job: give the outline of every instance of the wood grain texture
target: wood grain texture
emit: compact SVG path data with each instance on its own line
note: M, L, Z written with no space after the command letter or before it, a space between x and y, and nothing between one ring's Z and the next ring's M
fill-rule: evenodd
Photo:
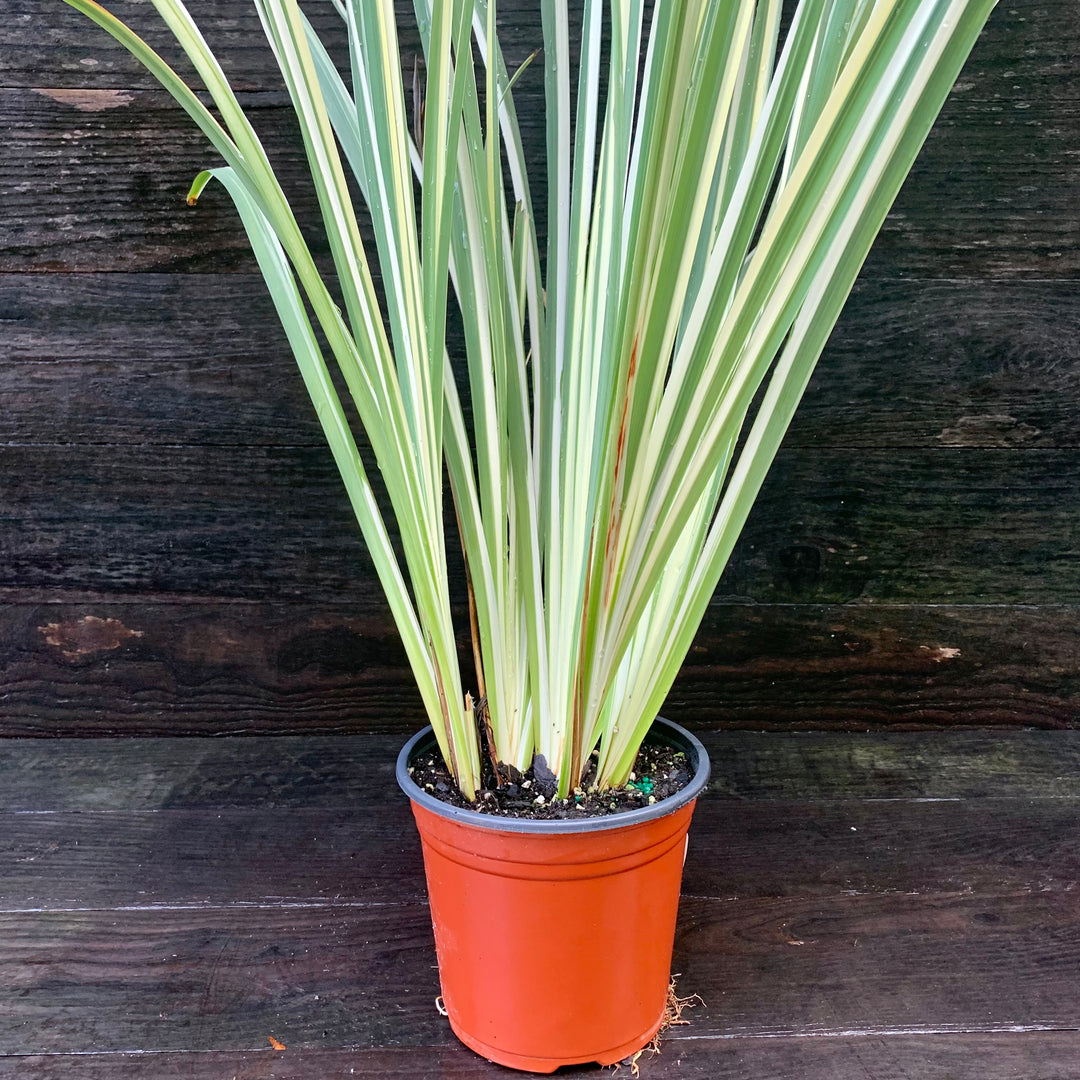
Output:
M7 739L0 741L0 813L14 815L178 811L322 809L332 821L335 813L404 808L393 783L393 766L404 739L403 734L372 733L359 736L318 735L221 739L187 738ZM1080 731L758 732L696 727L714 765L709 783L710 798L756 806L771 802L806 804L897 801L924 804L1011 799L1023 802L1080 799Z
M338 1074L495 1076L456 1044L433 1005L438 981L415 841L404 800L389 785L390 736L302 739L12 740L0 745L0 1075L46 1077L82 1065L99 1078L183 1075L212 1067L252 1077ZM1076 1028L1080 851L1073 826L1080 787L1080 734L1074 732L781 734L703 731L718 779L701 798L693 829L674 959L681 990L704 998L646 1068L652 1076L789 1076L904 1075L955 1077L1068 1077L1080 1049ZM288 1049L270 1051L271 1035Z
M74 89L154 88L154 80L110 37L68 7L50 8L45 16L36 0L5 0L8 17L0 38L0 85L10 87L52 87ZM281 87L255 10L244 0L193 0L188 6L237 91L277 90ZM520 64L538 44L541 30L539 9L525 0L506 0L499 6L500 37L511 68ZM108 9L123 19L177 69L189 73L186 60L153 10L137 0L111 0ZM334 52L344 44L343 22L328 0L305 0L304 11ZM412 55L423 55L410 0L395 0L400 47L410 76ZM1039 69L1053 62L1052 54L1037 62Z
M223 190L200 199L196 209L186 206L186 194L196 173L221 161L163 90L95 91L98 99L88 105L52 90L0 90L0 113L10 141L0 182L9 194L4 228L0 238L0 257L6 270L58 271L127 270L256 269L237 216ZM302 154L280 92L241 96L301 218L310 221L314 201L300 182ZM326 249L314 232L309 240L320 255Z
M51 8L44 19L35 0L5 0L9 18L4 27L0 55L0 85L12 87L54 86L72 88L151 87L153 81L110 37L92 28L80 15L64 7ZM1005 4L994 12L962 83L961 90L981 100L1012 99L1021 88L1067 99L1075 92L1077 76L1072 51L1077 32L1069 0L1031 0L1021 8ZM275 86L258 19L244 0L193 0L190 7L239 90L256 90ZM511 61L522 62L538 42L540 12L525 0L506 0L499 6L500 38ZM127 21L172 63L180 67L183 59L150 9L136 0L112 0L108 7ZM327 0L306 0L305 9L321 33L333 34L339 21ZM412 8L408 0L395 0L403 51L407 53L417 48L415 33L409 30Z
M369 905L421 901L425 895L419 846L407 804L391 775L401 738L365 736L208 741L192 739L9 741L0 746L0 773L5 779L0 818L0 909L8 913L212 905ZM720 901L888 894L911 895L1071 892L1080 876L1080 846L1074 830L1080 795L1080 742L1073 733L1013 733L793 736L702 731L713 765L709 791L698 803L683 888L685 898Z
M156 85L151 77L115 40L76 11L60 4L45 11L33 0L6 0L7 18L0 53L0 85L11 87L54 87L75 90L85 89L148 88ZM235 89L245 91L281 88L255 9L241 0L196 0L189 6L210 45L222 60ZM135 0L111 0L107 7L143 37L178 71L194 79L190 66L154 9ZM321 34L333 34L342 23L327 0L308 0L304 8Z
M5 584L62 589L73 587L108 593L151 593L247 598L290 595L357 601L376 595L374 574L328 452L323 448L249 448L240 457L227 448L128 448L91 446L0 447Z
M241 226L225 193L211 190L193 210L183 203L194 174L216 162L200 136L162 92L152 90L96 91L110 96L88 113L52 90L0 89L0 118L11 135L6 157L0 164L0 183L10 192L0 254L8 271L195 271L253 271ZM866 274L875 278L914 275L937 277L1029 276L1075 278L1077 271L1068 193L1078 181L1068 139L1079 121L1076 104L1033 102L1030 109L1003 111L974 106L970 117L946 117L930 137L867 262ZM314 222L312 199L303 181L302 154L279 93L262 92L242 96L302 220ZM309 237L316 255L325 256L327 248L313 225ZM951 210L947 217L939 213L943 199Z
M53 591L23 600L10 592L0 608L0 735L68 735L408 732L419 726L423 710L401 646L377 593L356 604L131 598L86 595L52 603ZM994 725L1057 728L1074 726L1080 711L1080 613L1075 607L945 606L860 604L831 606L730 604L715 601L663 709L667 715L696 726L839 728L851 729Z
M646 1055L638 1062L643 1080L712 1080L719 1075L731 1080L810 1080L817 1077L840 1080L998 1080L1075 1080L1080 1053L1077 1031L986 1032L913 1036L884 1033L816 1038L682 1038L678 1029L668 1037L659 1056ZM484 1061L460 1047L410 1047L339 1050L293 1050L277 1053L268 1048L246 1052L80 1055L77 1060L78 1075L88 1080L277 1080L380 1080L437 1077L441 1080L505 1080L507 1070ZM0 1077L22 1080L57 1080L68 1077L75 1064L69 1055L0 1057ZM607 1074L594 1067L560 1070L559 1077L594 1080Z
M1070 606L1045 606L852 603L834 606L786 605L729 605L716 600L712 606L664 707L669 714L704 724L716 721L759 727L841 727L858 731L880 725L894 727L993 725L1074 726L1080 713L1080 654L1076 633L1079 611Z
M0 364L0 391L7 405L0 422L0 443L146 445L212 444L221 445L321 445L325 442L261 277L172 274L37 274L0 276L0 324L5 338Z
M0 392L8 406L0 417L0 443L322 445L322 437L260 277L241 274L0 274L0 321L5 333L0 363ZM826 350L786 440L786 448L908 449L918 447L1076 448L1080 420L1080 324L1075 285L1066 281L868 281L860 282Z
M68 14L36 33L36 22L20 22L6 91L0 92L0 113L13 135L0 168L0 183L13 192L8 204L8 234L0 244L0 255L8 269L232 269L249 266L239 228L221 196L193 215L177 212L188 182L207 157L185 119L155 91L132 88L147 85L93 27L81 30ZM1078 32L1068 3L1043 3L1028 15L1004 8L995 16L869 259L869 274L1076 276L1079 266L1072 238L1069 191L1078 178L1069 135L1077 126L1077 78L1067 59L1076 49ZM244 19L222 20L218 27L241 66L241 84L261 86L249 100L274 152L281 153L288 190L294 187L300 148L283 134L288 125L264 73L267 66ZM542 100L540 72L533 68L518 87L527 146L539 147L544 140L535 121ZM27 87L85 87L74 72L91 67L90 85L108 82L92 112L72 104L90 99L42 95ZM534 18L521 25L519 6L507 21L516 50L527 55L538 36ZM96 200L87 205L81 193L94 189ZM50 39L67 41L66 50L47 45Z
M950 448L936 451L913 450L903 454L869 451L853 456L839 451L790 450L777 456L717 593L771 602L1072 603L1076 560L1074 489L1078 478L1068 450L1017 454L1007 450Z
M0 1040L3 1053L122 1049L199 1051L261 1048L269 1035L299 1047L449 1043L453 1036L433 1005L438 989L429 913L426 904L367 907L300 906L195 908L1 915L3 950L0 1004L7 1019Z
M1080 330L1075 284L1068 281L964 280L881 280L865 277L859 281L829 341L785 440L785 447L895 448L899 452L915 447L1075 447L1078 427L1074 411L1080 395L1080 354L1076 351Z
M321 447L249 447L241 457L228 447L49 446L0 446L0 590L81 590L93 593L273 600L289 598L356 604L360 616L369 614L377 583L329 453ZM941 449L859 452L856 469L847 451L791 449L779 454L720 585L718 596L760 602L817 603L1077 604L1080 600L1076 570L1080 554L1075 524L1080 506L1080 453L1074 450ZM451 535L446 544L453 557L459 546Z
M377 779L382 798L375 816L370 808L334 810L289 807L281 809L120 811L0 815L6 862L0 870L0 910L29 913L90 908L113 909L237 904L243 906L333 905L358 906L425 901L422 856L407 799L398 795L392 776Z
M119 1049L203 1051L257 1049L270 1034L296 1049L329 1046L447 1045L453 1037L433 1004L438 988L427 905L399 903L387 906L238 906L0 913L0 1003L8 1020L0 1037L0 1052L21 1054ZM694 1036L935 1033L971 1030L1007 1031L1019 1026L1072 1029L1080 1002L1080 987L1073 976L1080 957L1080 901L1068 891L1038 894L911 895L725 900L684 899L672 965L684 990L700 993L707 1004L693 1015Z
M185 119L108 37L61 4L8 0L0 28L0 188L0 621L0 736L279 733L273 738L0 738L0 1078L93 1080L419 1077L482 1080L504 1074L458 1046L433 1006L438 983L415 832L391 771L403 735L421 724L418 699L369 565L226 196L208 192L196 211L182 205L192 174L212 158ZM1077 137L1080 130L1080 26L1072 0L999 5L877 243L665 711L703 735L715 767L693 829L675 957L681 990L706 1000L641 1069L646 1077L806 1080L1073 1080L1080 1075L1080 848L1076 835L1080 709L1077 571ZM313 221L296 135L248 0L195 1L306 222ZM506 2L510 62L522 61L538 40L536 6ZM531 158L540 152L541 67L535 65L516 88ZM116 8L149 32L149 5L119 0ZM320 27L336 22L326 1L309 6ZM762 734L736 727L850 729Z
M373 905L423 901L426 897L420 848L407 802L387 775L374 779L383 798L373 815L369 796L356 808L261 807L256 809L0 813L5 861L0 868L0 911L37 917L41 912L214 906ZM840 895L1031 892L1041 893L1072 891L1080 877L1080 844L1075 837L1078 798L919 801L745 802L714 796L703 801L696 812L682 892L686 899L730 902L764 898L818 898Z
M806 1034L828 1032L1007 1030L1019 1026L1074 1027L1080 986L1075 979L1078 900L1063 893L1039 895L877 896L825 899L791 899L720 903L688 899L682 906L673 964L686 985L716 1004L694 1022L704 1034Z
M0 112L8 137L0 174L5 193L0 258L0 544L0 734L407 730L415 725L418 701L369 564L227 199L219 191L190 212L182 198L207 152L187 121L108 37L61 4L44 14L32 0L11 0L0 34ZM999 4L869 261L667 708L691 723L850 728L972 724L1073 726L1080 717L1080 650L1076 649L1077 353L1075 177L1080 27L1068 0L1034 0L1022 8ZM295 130L246 0L195 6L256 118L306 221L311 216ZM511 61L525 59L537 39L537 10L516 0L502 6ZM516 87L531 155L541 152L542 71L534 66ZM120 0L119 9L173 58L147 5ZM338 20L326 1L310 6L322 29Z

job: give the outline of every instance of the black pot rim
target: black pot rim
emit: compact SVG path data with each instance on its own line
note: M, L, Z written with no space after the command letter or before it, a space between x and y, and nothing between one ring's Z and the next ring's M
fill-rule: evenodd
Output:
M415 783L408 772L409 763L416 754L426 750L436 742L433 729L430 725L418 732L404 745L397 758L396 779L403 792L415 803L442 817L478 828L509 832L537 834L559 834L592 832L629 827L668 816L698 797L704 789L710 774L710 762L704 747L696 737L680 726L662 717L657 717L650 730L650 736L685 752L693 768L693 775L688 785L675 794L648 806L605 816L570 820L561 819L533 820L487 814L445 803L426 792Z

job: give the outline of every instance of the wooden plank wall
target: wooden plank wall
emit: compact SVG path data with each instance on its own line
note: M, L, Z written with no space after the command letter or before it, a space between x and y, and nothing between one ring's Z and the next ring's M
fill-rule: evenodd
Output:
M399 730L416 726L420 708L370 565L231 207L223 193L208 194L194 211L183 204L192 175L214 159L180 112L108 37L56 0L3 0L0 24L0 193L0 735L131 734ZM996 11L869 260L665 711L690 723L848 728L977 725L1075 726L1080 704L1080 650L1077 645L1080 478L1080 243L1080 27L1075 0L1005 0ZM301 174L297 142L253 13L245 0L192 0L290 184ZM512 57L524 58L540 37L524 0L507 17ZM519 104L538 132L543 80L538 67L522 78ZM154 21L148 4L127 1L115 8L148 32ZM326 0L311 4L317 23L334 22Z

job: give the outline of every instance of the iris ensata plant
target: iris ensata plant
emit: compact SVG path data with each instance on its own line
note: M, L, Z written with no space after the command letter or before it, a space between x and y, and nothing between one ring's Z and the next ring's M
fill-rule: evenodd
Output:
M425 75L404 78L393 0L329 0L340 16L349 53L344 77L296 0L253 0L295 110L334 266L324 281L265 152L215 56L181 0L152 0L212 98L215 112L149 45L92 0L66 0L107 29L151 71L203 131L225 164L198 174L188 201L218 180L235 202L371 552L444 757L466 799L480 785L480 712L495 760L524 770L541 754L565 797L597 750L600 787L625 783L639 747L674 680L801 395L877 231L992 8L995 0L803 0L785 13L777 0L585 0L576 58L565 0L540 0L546 109L546 237L539 234L513 94L516 78L499 45L496 0L414 0ZM459 664L446 547L448 533L464 550L475 672L468 692ZM385 484L403 562L381 512L327 364L327 350L340 374ZM450 295L461 311L467 374L456 377L446 342ZM444 521L448 480L456 521Z

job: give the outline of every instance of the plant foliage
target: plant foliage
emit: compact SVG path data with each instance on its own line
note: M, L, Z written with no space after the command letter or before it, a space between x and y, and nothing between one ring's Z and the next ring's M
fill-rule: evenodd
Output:
M112 33L157 77L201 128L226 164L198 175L190 201L213 179L224 185L239 211L370 549L445 758L466 797L474 797L480 770L477 727L458 663L446 558L443 486L448 477L468 570L477 698L485 700L496 757L523 770L541 753L566 795L598 747L600 785L622 784L683 659L808 379L881 223L994 4L994 0L800 0L784 33L780 0L584 0L579 56L573 59L566 0L541 0L547 135L547 236L539 238L508 67L499 44L495 0L413 0L426 71L422 106L409 115L392 0L333 0L348 39L348 75L343 78L296 0L253 0L293 103L332 256L342 308L320 274L260 140L182 0L153 0L213 100L217 115L143 40L92 0L66 0ZM404 560L399 563L327 365L323 342L343 379L385 481ZM451 284L464 325L468 385L458 386L447 353L447 310ZM376 291L350 188L350 175L369 209L385 302Z

